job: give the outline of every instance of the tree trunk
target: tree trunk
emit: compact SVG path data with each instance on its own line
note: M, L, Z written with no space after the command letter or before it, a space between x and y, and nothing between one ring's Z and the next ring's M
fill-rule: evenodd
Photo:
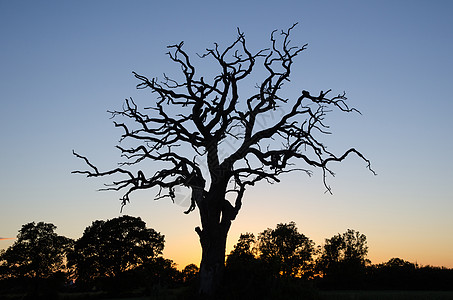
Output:
M235 218L236 212L230 203L225 198L227 180L218 180L211 188L207 195L197 202L200 212L202 228L197 227L196 230L199 236L202 249L202 258L200 266L200 294L210 297L214 295L218 290L221 284L225 267L225 256L227 235L231 225L231 221Z
M211 296L215 295L221 285L225 267L225 256L227 235L229 227L225 228L224 224L214 224L214 225L206 227L202 230L200 240L202 248L202 258L200 266L200 289L199 291L201 295Z
M232 222L235 218L240 208L240 204L232 205L225 197L229 180L231 175L228 171L224 172L219 171L230 170L230 167L225 167L219 168L216 155L211 159L216 167L209 168L212 172L211 185L208 192L203 192L204 181L196 185L192 190L192 198L199 210L202 228L198 227L195 230L199 236L202 249L202 258L200 266L200 286L199 291L200 295L210 298L214 296L217 292L222 283L225 266L226 240ZM241 190L239 200L235 201L240 203L240 198L242 198L243 190Z

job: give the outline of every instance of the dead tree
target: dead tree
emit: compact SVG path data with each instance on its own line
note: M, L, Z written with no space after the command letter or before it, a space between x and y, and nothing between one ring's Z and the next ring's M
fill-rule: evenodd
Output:
M330 152L319 138L330 132L324 120L330 110L352 112L356 110L347 106L345 94L329 97L331 90L322 91L314 95L303 89L294 99L283 98L281 90L289 81L294 60L307 46L298 47L290 44L290 34L295 25L287 30L279 32L273 31L270 37L270 48L251 53L247 46L244 33L238 29L238 36L229 46L223 49L216 43L198 58L211 60L219 69L218 75L208 79L198 75L189 55L183 48L183 43L169 46L168 58L181 67L182 77L177 79L164 74L163 79L151 78L132 72L139 82L137 89L150 89L156 96L150 105L140 110L132 98L126 99L122 110L111 112L113 117L123 117L132 123L113 123L124 131L121 138L136 142L136 146L129 147L117 146L126 160L117 168L102 172L85 157L74 152L75 156L84 160L90 170L73 172L95 177L117 174L123 175L122 179L112 183L106 190L126 190L121 199L123 206L129 202L131 193L137 190L158 188L157 198L175 198L175 187L184 186L191 189L191 203L186 214L198 208L202 226L195 228L200 240L202 251L200 293L213 294L219 285L224 269L226 240L231 223L239 212L246 188L260 181L279 182L279 174L300 170L310 175L313 168L322 169L324 185L330 191L325 177L332 172L328 169L329 162L341 162L350 154L358 155L372 172L369 160L353 147L340 155ZM155 161L157 166L167 165L151 175L146 175L144 171L132 172L130 166L139 164L145 160ZM254 89L250 87L250 76L257 67L260 62L262 76ZM227 153L221 149L226 142L230 145ZM259 121L266 117L268 121L266 127Z

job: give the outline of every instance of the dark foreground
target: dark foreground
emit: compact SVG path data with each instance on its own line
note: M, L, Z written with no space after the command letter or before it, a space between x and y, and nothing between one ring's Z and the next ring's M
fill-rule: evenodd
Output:
M449 300L453 299L453 291L322 291L318 293L318 298L314 299L325 300L410 300Z
M331 300L453 300L453 291L311 291L293 299ZM192 299L198 299L191 292L184 288L172 289L157 292L153 295L143 296L139 296L131 294L127 296L122 296L118 295L118 297L101 292L69 293L56 293L49 295L43 295L36 297L32 295L20 294L0 295L1 300L43 299L75 300L90 299L117 300L150 300L154 299L167 300ZM275 297L271 296L264 299L284 299L284 297ZM248 296L247 299L253 299ZM262 299L261 297L255 299Z

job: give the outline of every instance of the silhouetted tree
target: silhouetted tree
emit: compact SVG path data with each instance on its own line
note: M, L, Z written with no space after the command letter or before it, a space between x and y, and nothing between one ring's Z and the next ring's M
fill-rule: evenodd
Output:
M400 258L392 258L387 262L382 265L382 267L389 268L400 268L410 270L415 270L416 266L416 265L408 261L406 261Z
M256 241L255 237L253 233L244 233L246 234L241 234L236 245L235 245L233 250L230 253L227 258L227 264L228 262L232 263L232 261L239 263L253 259L255 256L253 252L253 248L256 242Z
M369 281L374 289L401 290L453 290L453 269L443 268L445 267L420 266L400 258L393 258L386 262L370 267Z
M281 275L285 277L291 277L309 275L306 273L312 270L313 256L315 252L314 242L302 234L298 232L296 225L293 221L287 224L279 223L275 229L267 229L258 235L257 249L259 254L259 258L271 266L274 271L274 276Z
M362 276L366 265L369 262L366 258L368 251L366 236L357 231L350 229L348 229L345 233L336 235L330 238L325 240L321 255L317 262L317 266L319 270L326 278L335 282L335 284L346 284L345 281L349 281L347 284L354 282L355 285L358 277Z
M389 289L408 290L412 289L416 286L420 285L420 282L416 282L416 275L417 266L414 264L399 258L393 258L386 262L381 264L370 266L368 271L369 275L369 281L373 288L382 289Z
M308 166L321 169L325 186L330 191L326 181L327 174L332 173L328 166L330 162L342 162L349 154L355 154L365 161L370 170L370 163L357 149L351 148L338 156L329 150L321 141L322 135L328 133L325 117L331 109L346 112L357 111L347 105L344 93L330 97L330 90L313 93L304 90L290 98L281 91L285 84L289 82L294 60L308 45L301 47L290 45L290 33L293 26L279 35L274 30L270 37L270 48L253 52L247 47L244 33L239 30L236 40L223 49L216 43L199 58L211 59L218 68L218 74L210 78L195 73L197 69L181 43L169 46L168 58L181 68L182 78L176 79L164 74L162 81L132 72L140 82L137 87L141 89L149 88L157 97L145 106L147 110L141 110L133 99L126 99L123 109L111 112L113 117L123 117L134 122L115 122L115 126L124 130L121 140L127 139L137 144L131 147L117 146L126 160L117 168L101 171L85 157L74 152L74 155L85 161L90 170L73 172L95 177L118 174L126 176L115 181L107 190L127 190L121 199L123 205L129 202L131 193L138 190L158 188L157 198L175 198L175 188L181 186L191 189L191 203L186 213L199 209L202 226L195 229L199 236L202 249L202 259L200 267L200 293L213 294L220 283L224 269L226 240L230 226L240 209L246 188L260 181L279 182L279 175L298 170L310 175L313 171L296 165L296 160ZM132 165L141 163L145 160L155 161L158 171L148 176L142 169L136 172L128 169ZM262 79L251 79L250 75L256 70L261 70ZM258 80L255 91L250 89L251 80ZM254 68L261 61L263 69Z
M56 273L62 271L66 271L66 255L73 245L73 240L57 234L55 231L57 227L51 223L37 222L39 223L32 222L22 226L13 245L9 247L6 251L2 252L0 257L1 265L8 270L8 276L16 277L47 278Z
M170 259L166 259L162 257L157 257L139 266L136 271L142 275L141 281L145 280L144 284L161 287L164 286L169 286L181 280L181 274L176 268L176 264Z
M347 232L343 233L344 249L343 259L347 262L356 262L363 265L368 262L366 258L368 252L368 248L366 238L366 236L355 230L348 229Z
M252 233L241 234L240 238L227 258L226 265L226 279L222 291L223 299L311 299L310 290L301 277L309 278L311 274L314 248L314 243L297 231L294 222L287 224L278 224L276 229L268 229L258 235L257 241Z
M248 281L255 280L257 270L259 267L257 264L257 260L254 254L254 248L256 241L254 234L250 233L244 233L246 234L241 234L234 248L227 257L226 264L228 276L230 281L239 282L243 285Z
M76 274L77 278L87 281L100 277L113 277L123 272L138 266L149 262L162 253L164 246L164 236L150 228L146 228L146 224L138 217L122 216L106 221L98 220L93 222L91 226L87 227L84 232L82 237L75 242L74 251L69 258L71 265L75 267Z
M194 264L190 264L186 266L185 266L183 270L181 271L182 275L182 278L184 282L191 282L195 280L198 277L199 273L199 267Z
M226 262L225 278L222 293L226 293L226 297L223 299L246 299L255 298L263 299L262 295L266 293L268 285L267 285L272 279L268 269L264 263L255 255L256 251L256 239L253 233L244 233L246 234L241 234L234 248L227 257ZM234 293L230 292L234 289Z
M7 273L8 267L6 265L6 261L3 260L3 258L5 251L4 249L0 249L0 279L6 278L8 276Z

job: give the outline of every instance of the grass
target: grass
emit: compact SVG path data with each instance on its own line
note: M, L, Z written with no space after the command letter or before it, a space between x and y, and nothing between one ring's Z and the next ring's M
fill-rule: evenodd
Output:
M325 300L453 300L453 291L358 291L352 290L350 291L319 291L310 299ZM146 300L159 299L163 300L190 299L190 297L185 289L168 289L162 293L146 296L135 297L131 295L130 296L110 298L106 294L99 292L75 293L59 293L55 299L62 300L102 299L103 300ZM1 295L0 300L15 300L24 299L24 295L17 294L15 295Z
M453 291L320 291L318 294L320 300L453 300Z

